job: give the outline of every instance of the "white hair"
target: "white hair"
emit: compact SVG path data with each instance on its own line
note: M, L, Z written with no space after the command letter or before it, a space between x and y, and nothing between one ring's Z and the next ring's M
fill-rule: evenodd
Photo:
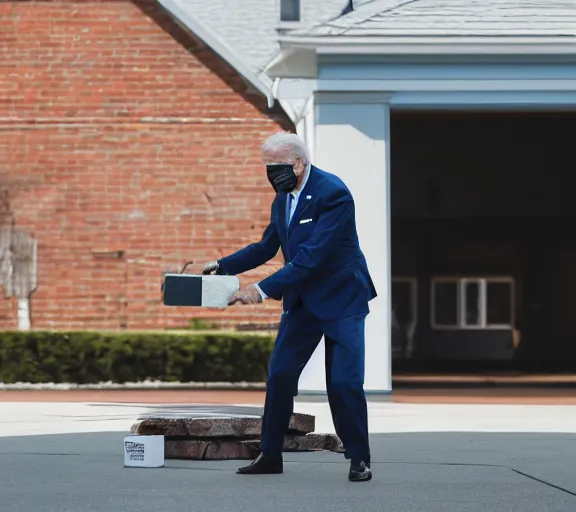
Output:
M278 133L270 137L262 144L262 153L271 153L283 150L287 151L290 156L296 157L302 159L306 165L309 161L309 153L303 141L298 135L292 133L285 132L281 133Z

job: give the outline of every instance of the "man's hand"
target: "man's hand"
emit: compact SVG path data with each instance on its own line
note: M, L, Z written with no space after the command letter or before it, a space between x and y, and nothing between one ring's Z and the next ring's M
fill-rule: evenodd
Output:
M262 296L254 284L246 287L242 288L234 293L230 298L228 304L232 305L240 301L243 304L255 304L263 302Z
M203 269L202 272L203 275L209 275L213 274L218 270L219 266L218 262L216 261L212 261L205 264Z

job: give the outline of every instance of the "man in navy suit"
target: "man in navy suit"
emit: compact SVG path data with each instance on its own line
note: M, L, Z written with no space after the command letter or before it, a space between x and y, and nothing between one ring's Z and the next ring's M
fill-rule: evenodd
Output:
M283 473L282 449L297 394L300 374L324 335L325 340L327 387L328 399L336 431L344 446L346 458L351 460L349 481L366 481L371 479L367 408L364 390L365 339L364 335L365 319L369 312L368 303L376 294L359 242L356 228L354 200L346 185L337 177L310 164L306 146L296 134L282 133L271 137L261 147L269 181L277 193L271 208L271 220L261 240L217 261L205 264L204 273L236 275L257 267L274 258L281 247L286 263L284 267L260 282L241 289L231 297L230 303L254 304L269 298L283 301L283 312L275 346L271 358L262 429L261 454L253 463L237 471L242 474Z

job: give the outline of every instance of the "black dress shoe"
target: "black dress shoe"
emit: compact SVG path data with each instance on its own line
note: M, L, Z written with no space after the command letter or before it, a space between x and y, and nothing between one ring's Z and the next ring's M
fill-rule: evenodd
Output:
M363 461L357 462L353 461L351 464L348 479L353 482L357 482L368 481L372 479L372 475L369 463L367 464Z
M250 465L242 467L237 470L237 474L254 474L258 475L265 474L279 474L283 473L283 460L282 456L272 457L261 453Z

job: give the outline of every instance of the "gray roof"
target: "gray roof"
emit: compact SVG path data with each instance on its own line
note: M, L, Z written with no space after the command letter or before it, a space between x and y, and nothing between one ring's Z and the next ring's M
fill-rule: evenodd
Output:
M271 87L271 79L263 72L266 67L280 51L277 29L279 25L279 0L172 0L188 17L193 19L215 35L226 44L229 50L244 64L267 86ZM310 28L316 24L337 17L347 4L347 0L301 0L301 10L302 20L298 27L304 29ZM357 5L370 0L360 0Z
M533 0L373 0L361 6L353 12L338 19L319 24L309 29L300 29L289 32L290 37L307 36L424 36L428 35L457 36L576 36L576 0L549 0L545 1Z
M159 0L180 22L194 32L226 60L273 103L271 78L263 71L281 51L279 39L325 38L329 41L335 37L438 36L444 37L473 36L576 36L576 0L354 0L355 10L345 16L340 15L349 0L301 0L302 21L296 25L285 26L279 34L279 0Z

